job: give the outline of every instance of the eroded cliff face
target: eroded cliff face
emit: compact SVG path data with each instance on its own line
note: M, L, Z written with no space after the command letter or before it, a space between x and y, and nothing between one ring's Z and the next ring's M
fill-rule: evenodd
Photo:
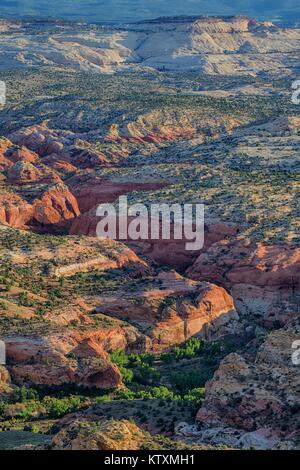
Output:
M299 446L298 413L299 376L297 366L292 363L292 345L299 337L299 321L294 323L282 329L270 333L254 355L232 353L224 359L214 377L207 385L207 394L203 405L197 415L197 420L201 427L202 436L215 436L216 441L223 432L223 439L227 432L228 441L245 447L286 448Z
M91 420L88 420L85 416L79 417L64 427L53 439L51 443L51 450L111 450L139 450L142 444L146 439L146 434L137 426L133 423L125 420L121 421L98 421L93 425Z
M66 225L76 217L79 216L80 212L76 199L66 186L62 184L49 187L47 191L41 196L41 198L34 201L34 219L43 226L51 225L55 226Z
M75 220L71 228L70 234L96 235L96 226L99 220L96 216L96 210L99 204L106 203L113 203L118 200L119 196L132 193L133 192L157 190L166 187L167 183L163 181L131 181L126 181L110 180L104 179L94 174L88 175L81 174L71 179L68 183L71 190L78 202L82 215Z
M55 237L47 243L42 235L34 235L34 240L25 232L17 232L13 229L4 226L1 231L1 240L16 239L13 249L8 241L3 245L2 252L7 268L16 270L15 285L4 295L1 310L2 317L8 319L15 314L11 308L19 298L25 305L19 305L16 321L22 323L14 330L14 322L10 326L11 334L2 335L7 347L8 368L14 384L41 385L56 385L71 384L89 387L112 388L122 386L122 381L118 368L110 362L108 354L116 349L136 353L164 351L174 345L183 343L195 335L211 340L238 331L238 316L231 296L222 288L210 283L193 281L183 277L174 271L157 271L157 267L141 259L128 247L112 240L100 240L90 237L65 237L55 242ZM44 279L39 295L32 295L22 288L22 277L27 271L31 273L32 282L40 283ZM63 285L62 294L67 299L62 298L57 306L49 306L47 284L55 286ZM35 302L42 309L42 313L36 314L33 306ZM26 300L22 300L26 292Z
M233 333L237 327L238 316L231 297L224 289L213 284L192 282L173 271L159 274L156 278L148 279L148 285L132 293L118 292L113 296L95 297L94 302L98 311L107 315L135 322L151 340L151 348L156 351L163 350L173 345L183 343L193 336L201 336L207 339L217 338L229 332Z
M154 21L147 21L129 25L121 31L112 27L106 27L105 33L100 28L95 28L91 39L88 27L81 24L74 28L67 25L62 29L54 24L50 33L46 30L40 31L36 25L29 22L18 24L19 34L14 34L14 23L2 32L4 49L11 61L4 60L3 67L21 67L26 69L30 66L51 66L57 69L64 67L76 71L108 73L115 71L146 71L150 68L156 70L188 71L195 70L210 74L231 75L259 74L265 72L276 74L281 73L283 67L288 74L297 62L299 47L299 30L282 29L269 22L259 22L246 17L199 17L175 18L161 18ZM293 61L285 63L285 54L294 52ZM43 41L39 40L42 33Z
M256 244L232 241L224 241L211 246L206 252L201 254L195 262L187 271L187 276L193 279L211 279L229 289L235 300L239 312L245 316L254 317L266 325L271 325L277 322L284 324L295 318L299 317L299 293L300 279L299 274L300 252L296 246L267 246L263 242Z
M9 169L19 162L36 163L38 160L38 156L33 152L22 146L16 146L12 144L12 142L4 138L0 138L0 167L1 171Z
M0 196L0 220L1 224L8 225L12 227L19 228L23 228L27 226L29 222L33 217L33 207L19 196L15 194L7 192L3 192Z
M196 248L192 250L187 249L186 245L195 239L186 238L184 225L182 231L183 235L182 239L175 239L174 234L174 225L171 221L170 228L170 239L163 239L162 235L162 225L160 222L160 234L158 239L151 239L151 227L153 222L150 215L144 219L147 227L148 239L142 239L134 240L130 235L129 227L135 218L131 217L127 217L127 243L137 254L145 256L158 264L168 266L182 272L193 265L200 253L204 252L217 241L221 241L237 234L238 228L234 225L214 221L205 225L204 230L204 246L201 248ZM90 204L94 202L94 193L100 203L109 201L118 203L117 197L120 195L122 190L129 194L134 191L142 191L157 190L165 187L168 188L168 184L157 182L123 184L117 181L111 181L95 186L95 193L92 186L90 191L87 186L80 190L79 197L80 205L84 212L83 206L87 209ZM70 230L70 235L78 235L97 236L97 226L101 219L97 214L97 209L98 205L95 206L83 213L78 217L73 220ZM117 221L116 228L116 232L117 240L119 237L119 224ZM76 194L76 189L72 189L73 193ZM106 192L109 187L111 192Z
M13 383L20 385L26 384L31 386L42 385L65 385L69 384L78 385L89 388L113 388L122 386L121 376L117 367L111 363L106 350L110 351L115 347L124 348L128 346L128 338L123 330L117 327L106 332L93 330L92 320L90 323L91 329L82 334L66 330L61 333L54 333L34 338L15 335L11 337L4 338L6 344L9 363L8 367ZM77 320L86 326L90 324L77 316ZM75 320L70 308L70 323ZM65 322L59 322L60 327L65 326Z
M155 363L158 354L185 343L191 338L202 338L222 351L217 358L194 356L192 364L199 372L207 359L210 377L224 357L212 380L208 381L205 401L197 415L197 425L176 425L176 433L188 443L201 442L241 447L271 448L299 446L296 426L298 379L290 360L291 344L299 335L300 264L298 208L300 123L296 108L289 110L290 85L275 77L292 75L299 65L299 32L239 17L235 18L168 19L141 23L126 31L108 30L103 43L103 31L96 28L87 38L85 25L66 33L53 24L51 42L44 30L32 51L32 41L39 26L20 23L18 33L12 35L11 24L2 30L3 45L7 45L12 61L21 66L46 64L51 70L34 77L35 90L28 69L23 88L16 86L15 93L34 97L7 109L1 122L6 138L0 138L0 332L7 345L8 366L0 368L0 394L9 392L17 385L118 389L124 386L120 371L110 358L110 353L117 350L138 354L150 352ZM205 203L205 246L195 252L186 250L186 240L105 240L96 238L96 206L101 203L113 203L125 193L131 202ZM139 448L143 437L139 429L121 425L125 437L117 445L106 422L91 433L67 417L67 424L53 440L53 448L128 448L128 440L133 439L132 448ZM144 74L116 74L113 82L100 75L70 74L70 70L125 71L129 68ZM186 366L185 358L176 365L177 374ZM52 89L53 97L44 96L44 89ZM190 71L172 75L166 70Z
M47 231L47 225L51 233L51 225L54 231L62 227L68 227L73 219L78 216L80 213L76 200L65 185L60 184L52 186L49 186L46 190L40 197L33 200L33 204L28 202L17 194L6 192L0 194L0 222L5 225L15 228L23 229L30 228L39 231Z

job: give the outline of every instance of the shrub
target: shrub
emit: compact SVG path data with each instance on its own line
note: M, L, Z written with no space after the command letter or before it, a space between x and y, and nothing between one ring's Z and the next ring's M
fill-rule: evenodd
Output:
M147 364L143 364L136 369L135 368L134 375L134 380L139 383L144 385L151 384L155 384L159 382L160 377L160 373L155 368L151 367Z
M31 306L31 303L29 299L28 294L27 292L20 292L18 296L18 305L22 306L27 307Z
M123 367L127 365L129 361L127 354L122 350L117 349L111 353L110 354L110 360L119 367L123 366Z
M37 391L33 389L22 386L23 387L16 388L10 396L10 400L8 400L12 403L23 403L29 400L38 400L39 397Z
M206 382L211 378L213 374L213 370L209 369L203 369L205 370L197 371L191 370L187 372L172 372L170 377L171 383L177 389L182 393L188 393L192 389L202 387L204 387Z
M196 357L200 351L204 349L204 341L197 338L190 338L185 345L181 347L176 345L170 352L161 354L161 360L167 362L171 362L175 361L179 359L190 358Z
M132 400L135 398L135 394L133 391L126 389L117 389L115 392L114 396L116 399L125 400Z
M119 370L121 374L124 384L128 385L132 382L134 377L134 373L129 369L124 368L126 367L120 366L119 365Z
M105 396L96 397L96 402L97 404L106 403L111 401L111 397L108 395L103 395Z
M42 401L42 403L45 408L47 415L52 418L58 418L63 416L68 413L76 411L81 408L81 396L72 396L60 399L52 397L46 396Z
M205 397L205 388L196 388L191 390L184 396L184 400L187 401L195 402L197 405L201 405Z

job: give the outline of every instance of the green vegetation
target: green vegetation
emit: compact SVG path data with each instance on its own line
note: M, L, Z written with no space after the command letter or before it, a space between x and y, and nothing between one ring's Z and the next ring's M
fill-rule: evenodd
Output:
M212 359L215 364L220 358L220 346L216 343L208 343L199 339L190 339L183 347L176 346L167 353L156 355L150 353L136 354L128 354L118 349L111 353L110 358L120 369L127 387L108 391L96 389L89 389L68 385L56 387L50 386L42 386L31 388L23 386L15 389L0 402L0 429L14 429L18 422L18 428L27 429L29 425L38 427L46 420L56 420L71 412L82 410L93 405L97 413L104 417L133 419L138 423L143 424L155 421L156 425L163 432L172 430L176 422L184 421L192 422L195 414L204 399L205 393L204 383L212 376L214 369L211 365ZM196 366L190 363L196 360L200 363ZM180 367L180 373L172 364ZM208 359L208 365L204 362Z
M222 97L200 96L198 91L247 85L270 86L268 79L248 77L212 77L191 73L148 73L116 75L112 81L109 75L43 71L35 69L30 71L1 72L0 77L7 85L9 106L0 112L0 130L4 135L19 128L47 122L50 128L82 132L96 130L104 136L113 123L125 129L127 124L143 120L155 129L161 126L190 126L200 132L196 140L182 142L143 143L140 147L134 142L127 141L119 143L96 139L90 143L89 151L103 151L109 160L119 153L126 155L127 165L106 166L94 171L95 175L113 181L163 181L167 184L161 189L146 192L136 191L129 195L129 203L175 202L205 202L208 218L237 224L240 229L239 237L253 242L264 239L264 243L300 243L299 192L299 167L297 163L297 143L292 134L256 139L256 133L243 136L244 131L265 120L300 113L283 95ZM131 354L118 349L110 353L110 360L119 367L125 387L115 390L84 389L73 386L16 387L11 394L3 395L0 402L0 429L39 432L54 432L57 420L69 413L80 411L90 407L99 418L131 419L162 434L172 433L176 424L181 421L192 422L205 397L205 385L212 377L223 357L237 347L223 342L207 342L198 338L194 338L161 354ZM103 331L117 324L127 329L128 325L95 311L84 312L87 322L74 319L65 327L48 320L46 314L60 311L77 297L81 297L81 305L91 296L123 291L128 293L161 287L160 281L145 277L137 278L134 268L128 267L103 271L97 269L64 277L54 274L55 269L69 264L67 255L55 255L70 240L64 236L44 235L4 228L0 232L0 255L4 261L0 266L0 335L42 336L65 329L74 333L94 328ZM164 436L157 436L155 443L150 439L143 447L151 449L155 444L174 449L174 444ZM104 244L99 251L110 260L118 261L118 248L111 249ZM273 89L286 91L290 85L286 80L274 80ZM11 191L5 180L6 175L3 171L0 175L0 192ZM240 127L238 135L223 127L231 122ZM172 306L177 297L170 295L160 307ZM282 155L285 137L289 143L288 155ZM29 201L32 196L27 189L18 189ZM72 172L62 177L67 184L73 176ZM48 251L44 258L39 259L39 251ZM74 238L74 253L80 239ZM71 262L85 260L84 254ZM148 300L137 299L135 304L139 305ZM87 251L91 257L95 252L88 247ZM70 353L67 360L78 360ZM98 364L96 357L89 364Z
M0 401L0 423L10 418L14 420L31 420L34 416L39 419L52 418L58 419L68 413L74 412L87 407L90 403L89 399L86 397L78 395L71 395L59 398L52 396L43 396L39 394L38 390L29 388L23 387L15 389L12 394L8 395L5 400Z
M213 356L220 353L220 343L208 343L198 338L191 338L182 346L176 346L172 348L170 352L164 353L161 354L161 359L166 362L171 363L178 360L183 359L189 359L204 354L209 357Z
M198 338L192 338L186 342L183 346L175 346L168 352L157 355L147 353L139 355L133 354L128 354L120 350L116 350L110 354L111 361L119 367L125 383L129 389L126 391L121 391L121 396L130 399L145 398L153 398L185 399L189 396L189 400L193 401L192 396L196 401L202 397L203 399L203 392L206 382L211 379L222 357L231 351L232 345L224 346L222 351L220 344L216 342L207 342ZM167 390L171 394L167 397L154 395L161 392L164 394ZM194 397L193 390L201 390L201 394Z
M15 126L29 126L43 120L49 120L49 125L55 128L64 128L82 131L104 128L112 122L123 124L141 114L158 109L168 108L178 110L183 109L198 113L199 117L213 108L219 114L231 112L238 116L262 119L271 115L288 113L290 105L284 97L271 96L272 98L262 96L223 98L216 98L191 94L191 90L211 89L253 83L263 85L268 83L267 79L255 79L251 77L207 76L196 73L178 73L150 72L146 74L130 73L130 81L127 74L116 75L113 81L105 74L92 74L33 69L28 71L0 72L0 79L6 82L8 91L7 100L12 105L1 111L0 126L1 132L15 130ZM283 80L274 81L274 87L283 88L289 86ZM47 96L47 108L41 106L45 100ZM69 119L80 113L80 119ZM48 97L52 97L51 106Z

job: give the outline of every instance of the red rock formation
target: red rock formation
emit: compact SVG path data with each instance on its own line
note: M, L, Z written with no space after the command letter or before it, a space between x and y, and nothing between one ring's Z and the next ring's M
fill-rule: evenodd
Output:
M88 149L80 148L75 149L77 150L73 149L70 153L71 153L71 161L74 166L81 169L94 169L99 167L108 166L110 165L108 160L106 156L101 152L92 151Z
M14 166L9 169L7 173L7 180L10 184L15 185L19 185L32 183L53 184L57 183L61 183L61 179L57 173L52 170L41 164L36 166L32 164L25 161L18 161Z
M71 173L75 173L77 169L70 161L70 157L54 154L51 155L43 158L43 164L49 166L47 167L51 168L57 172L61 175L66 175Z
M156 350L162 350L185 341L196 334L208 338L220 336L233 329L235 322L238 318L231 296L222 288L208 283L196 283L182 277L174 272L162 274L151 280L153 285L129 294L121 291L113 296L95 298L95 304L98 299L97 310L102 313L129 321L133 320L148 325L149 336L152 342L152 347Z
M159 348L180 343L195 335L200 335L208 339L215 338L229 332L233 332L235 328L234 323L238 318L232 298L225 290L215 285L205 283L197 289L197 294L191 300L189 297L177 300L176 303L166 308L160 313L160 317L155 326L152 332L153 342Z
M270 333L259 349L254 360L234 353L225 358L211 381L206 384L206 397L203 405L196 416L198 421L204 428L232 428L248 432L259 431L263 429L268 429L276 441L297 439L297 411L298 403L297 388L299 384L298 375L291 360L292 342L299 338L299 327L296 323L283 329Z
M23 228L27 226L31 220L34 212L33 207L16 194L4 192L5 193L0 193L0 223L13 227L18 228Z
M163 142L181 140L188 140L193 138L196 133L196 129L190 126L183 127L175 126L165 126L155 127L149 123L148 125L138 122L138 124L134 123L129 124L126 128L120 131L117 125L112 125L108 133L105 137L105 140L109 142L115 142L120 144L125 143L142 144L144 143L159 144Z
M48 225L63 226L68 225L72 219L79 216L80 212L75 198L65 185L61 184L49 188L42 196L40 199L35 200L33 205L34 209L34 217L36 221L43 225Z
M7 156L12 163L16 163L20 161L22 161L33 164L38 162L39 158L37 154L29 150L26 147L22 146L20 147L13 147L9 149L6 153Z
M1 171L5 171L11 167L13 166L13 164L4 154L0 152L0 169Z
M145 255L149 258L163 265L169 266L176 269L182 270L192 265L200 253L208 248L217 241L234 236L237 232L237 228L233 226L219 223L213 223L205 226L204 247L195 251L186 249L186 243L191 240L184 238L181 240L174 239L172 235L172 228L170 240L163 240L160 234L160 239L156 240L151 239L150 230L148 240L137 240L133 241L128 237L127 241L130 245L137 253ZM71 235L85 235L96 236L96 230L100 217L96 216L96 206L90 210L83 213L73 221L70 231ZM121 194L122 187L118 185L116 189L112 187L112 193L110 196L100 185L98 190L99 200L101 195L105 201L97 201L100 202L113 202L117 196ZM87 196L83 199L81 198L86 190L84 190L77 198L81 203L80 207L89 207ZM148 223L148 227L151 227L151 222L149 217ZM130 188L123 186L124 192ZM128 217L128 225L132 219ZM119 188L121 193L116 195ZM118 225L117 227L117 240L118 238Z
M11 142L7 139L3 138L0 138L0 170L5 170L12 166L14 164L7 158L6 154L8 149L12 146Z
M61 307L58 309L52 309L44 315L44 318L54 324L62 327L72 325L70 324L87 325L94 323L91 318L83 312L79 305L74 305L69 305Z
M166 183L162 181L138 182L126 182L106 180L92 173L76 176L68 181L68 186L76 198L81 212L84 213L94 208L97 204L114 202L119 196L135 191L143 191L160 189L166 186Z
M183 237L183 240L176 240L172 238L169 240L151 240L150 236L148 240L144 241L144 240L132 242L130 244L137 252L145 255L151 259L161 264L180 270L180 272L193 264L201 252L205 252L212 244L227 237L231 237L236 234L237 228L229 225L217 223L213 223L205 226L204 245L202 249L190 251L186 249L186 244L189 240Z
M299 304L297 294L300 288L300 249L290 246L265 246L262 242L255 245L225 240L214 244L199 256L195 262L186 272L187 276L193 279L203 279L216 282L230 290L234 298L239 312L249 316L260 317L267 324L271 324L276 320L284 324L293 317L300 316Z
M63 185L57 185L49 188L39 199L34 200L33 204L29 204L16 194L10 193L0 193L0 223L8 225L15 228L28 228L28 226L33 226L37 227L37 223L42 226L53 225L59 227L68 225L73 218L78 216L80 212L75 198L69 191L67 187Z
M212 245L205 253L200 255L192 267L187 271L187 275L193 279L202 278L208 279L213 278L217 281L228 286L245 283L263 287L272 286L292 286L292 284L300 284L300 249L287 246L267 246L262 243L255 245L247 245L241 242L231 242L226 241Z
M29 163L36 163L38 160L38 156L34 153L30 151L25 147L21 147L15 146L7 139L1 138L0 141L0 169L5 171L12 167L16 163L21 161Z
M47 338L33 339L21 337L10 337L5 339L7 350L7 356L10 361L9 371L15 384L22 384L41 385L45 384L50 385L59 385L71 383L88 387L111 388L122 386L122 382L120 374L116 366L110 363L108 356L99 345L88 339L82 339L82 346L78 345L72 349L72 341L68 336L60 337L61 342L57 343L54 338ZM72 359L68 358L67 352L72 352ZM93 356L91 357L91 350L93 350Z
M7 177L7 181L11 184L17 185L20 184L25 184L33 182L36 182L40 180L42 176L40 171L35 166L30 163L24 162L17 162L13 167L8 170Z
M64 145L59 136L51 129L49 129L45 123L39 125L21 129L11 134L9 137L10 140L17 145L21 146L25 146L36 153L41 156L50 155L54 153L60 153L64 149ZM65 135L71 134L71 132L65 131Z
M148 276L151 270L147 263L142 260L131 250L124 246L120 246L120 250L116 255L112 249L111 254L114 255L114 259L101 255L101 251L96 257L85 260L81 262L73 262L67 263L62 266L56 267L53 269L52 274L58 277L63 276L71 276L79 272L88 272L96 269L103 270L116 269L124 267L133 268L132 276L135 277Z

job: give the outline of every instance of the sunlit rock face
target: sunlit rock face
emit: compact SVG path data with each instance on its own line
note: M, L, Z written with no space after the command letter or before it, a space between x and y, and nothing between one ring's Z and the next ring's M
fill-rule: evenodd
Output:
M269 334L254 356L245 356L233 353L225 358L213 378L207 385L207 395L204 403L197 416L198 421L203 428L198 437L209 436L215 441L223 432L223 440L227 432L227 441L234 443L234 430L235 432L235 444L244 447L251 447L251 444L257 448L287 448L299 445L299 435L297 431L297 391L299 387L299 380L297 372L297 366L292 363L292 344L299 336L299 322L295 322L289 326Z
M6 395L22 386L45 390L87 390L85 406L95 403L92 393L96 392L99 413L108 399L122 411L122 424L85 427L74 423L75 415L63 417L51 446L55 448L129 448L132 438L132 448L140 448L145 435L125 420L140 416L126 413L137 405L146 412L148 405L141 399L126 401L138 391L158 393L173 413L159 403L158 414L153 407L147 414L147 431L180 437L189 445L224 445L241 448L295 448L300 445L296 420L299 413L297 368L291 361L293 343L299 336L297 321L300 315L299 180L300 121L297 107L291 103L292 83L299 71L299 28L279 28L271 22L254 21L246 17L168 17L119 27L50 21L0 22L0 72L7 80L9 102L0 112L0 336L6 343L7 361L0 369L0 394ZM99 203L118 204L119 197L126 195L129 203L151 204L198 203L205 204L204 245L189 252L186 229L181 240L145 237L137 241L128 232L120 241L96 237ZM8 396L9 405L1 419L12 416L28 403L11 403ZM117 444L110 434L119 428L124 437ZM38 416L31 413L28 424L35 427ZM183 395L181 400L165 399L170 393ZM79 420L89 416L97 422L90 407ZM171 419L160 427L159 421L167 416ZM132 214L123 225L128 228L133 218ZM102 392L110 395L98 401ZM195 408L189 398L198 400ZM189 423L176 423L185 417ZM169 388L158 391L155 385ZM143 218L149 222L149 210Z
M110 26L104 31L100 26L94 28L92 32L84 25L67 25L63 28L55 22L51 28L42 28L36 23L8 23L2 34L1 49L6 52L1 65L2 70L12 67L51 66L81 71L107 72L126 70L145 70L149 68L164 70L175 70L179 71L196 70L210 74L235 75L249 74L254 75L265 72L279 74L285 66L285 74L299 66L299 29L282 30L269 22L258 22L246 17L211 18L201 17L193 18L168 18L126 26L120 30ZM289 53L289 62L285 59Z

